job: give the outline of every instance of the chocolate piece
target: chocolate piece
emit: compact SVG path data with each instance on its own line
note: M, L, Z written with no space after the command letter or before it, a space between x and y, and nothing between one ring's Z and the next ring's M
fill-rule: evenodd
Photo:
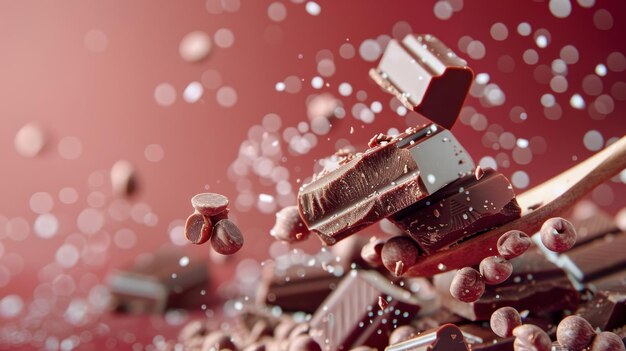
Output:
M237 252L243 245L244 240L241 232L237 226L231 221L227 219L223 219L216 223L211 236L211 245L216 252L225 255L231 255Z
M381 87L397 97L408 109L415 111L448 129L454 125L473 80L474 73L467 65L466 61L460 58L450 49L435 37L431 35L415 35L409 34L400 42L392 39L388 44L377 69L370 69L370 75L376 82Z
M470 320L489 320L492 313L501 307L510 306L520 311L525 310L531 310L537 312L548 312L567 309L573 310L578 306L579 295L563 271L544 257L538 250L534 249L512 260L513 270L512 276L501 285L487 285L483 296L473 303L463 303L452 297L449 291L455 272L449 272L434 276L435 286L442 296L442 303L446 308L463 317Z
M472 351L509 351L513 349L513 345L514 337L508 337L504 338L497 336L487 325L473 323L471 324L460 325L460 330L461 329L466 342Z
M602 332L594 337L593 341L589 347L589 351L603 351L607 350L614 351L622 351L626 349L624 341L617 334L610 332Z
M316 232L327 245L333 245L338 241L410 205L443 187L474 168L473 162L467 153L450 132L442 129L433 123L417 130L412 129L396 137L390 142L371 149L334 170L301 187L298 196L298 204L301 217L309 229Z
M612 217L606 213L599 210L591 216L585 219L571 221L577 232L577 238L574 247L577 247L590 242L603 236L609 233L614 233L618 231L618 229Z
M574 249L558 257L558 263L563 266L566 271L578 281L584 283L611 273L626 267L626 233L613 234Z
M439 327L423 332L416 337L397 344L388 346L384 351L468 351L462 332L456 325L450 324L446 324Z
M500 256L489 256L482 260L479 266L479 270L481 274L485 279L485 283L491 285L496 285L501 283L508 279L512 273L512 264Z
M626 325L626 287L619 291L610 291L604 290L596 292L592 300L590 301L578 311L578 314L585 319L595 328L602 330L612 330Z
M361 251L361 258L369 265L373 267L379 267L383 264L382 257L382 249L384 245L385 241L381 239L378 239L374 236L364 245Z
M220 194L214 193L200 193L191 198L191 203L195 210L202 214L206 216L213 216L218 214L224 211L228 206L229 202L228 198Z
M186 308L195 309L200 308L206 297L200 292L207 289L209 280L206 260L190 259L189 264L183 267L179 263L182 254L171 252L160 252L155 255L151 256L126 270L114 270L107 276L107 282L113 298L113 309L119 312L140 313L159 313L171 308Z
M448 185L432 195L393 215L389 219L416 240L422 249L428 254L448 247L479 232L494 228L520 217L521 211L515 199L511 184L503 175L492 169L485 169L483 177L477 181L473 175L468 175Z
M357 346L365 345L381 349L386 346L390 332L396 327L407 323L413 318L420 308L420 301L413 296L407 291L390 283L387 278L374 271L366 271L352 270L342 281L337 288L320 306L311 319L311 334L320 344L324 350L332 350L347 349ZM380 296L389 303L384 310L380 309L378 302Z
M276 221L274 226L270 231L270 235L279 240L290 242L300 241L306 239L310 233L302 221L297 206L287 206L276 213Z

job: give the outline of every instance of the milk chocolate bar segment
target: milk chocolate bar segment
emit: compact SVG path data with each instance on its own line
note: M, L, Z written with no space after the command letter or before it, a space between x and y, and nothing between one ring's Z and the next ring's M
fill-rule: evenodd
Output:
M379 86L396 96L406 107L419 113L448 129L454 124L471 85L473 78L473 73L464 60L460 58L433 35L413 35L409 34L400 42L394 40L390 41L380 62L378 68L370 70L370 75Z
M312 318L310 324L312 329L311 334L325 350L346 350L356 346L365 345L381 349L386 346L390 331L397 326L407 323L414 318L420 307L420 301L412 296L410 292L392 284L385 277L374 271L367 271L353 270L345 277L337 288L320 306ZM379 303L379 298L384 301L383 306Z
M571 250L559 257L559 264L563 266L565 270L580 282L586 282L626 267L626 232L613 235L608 235L603 238L594 241L590 243Z
M456 325L450 324L446 324L426 331L416 337L385 348L385 351L467 351L468 349L461 331Z
M388 143L383 143L368 150L363 154L336 169L301 187L298 196L298 205L301 216L308 228L316 232L326 244L331 245L353 233L382 219L410 205L441 188L471 170L474 166L471 158L450 132L432 124L427 126L401 134Z
M478 180L472 175L468 175L446 186L431 196L416 203L390 217L391 221L416 240L422 249L429 254L439 250L447 248L465 238L480 232L494 228L520 217L521 211L515 199L515 194L509 181L501 174L491 169L486 169L483 176Z

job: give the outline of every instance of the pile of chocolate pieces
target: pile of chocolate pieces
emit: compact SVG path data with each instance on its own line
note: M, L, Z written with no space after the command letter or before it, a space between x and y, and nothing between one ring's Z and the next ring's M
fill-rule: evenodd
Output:
M450 131L456 119L475 76L463 60L432 35L408 35L401 41L391 40L380 62L369 74L380 86L397 97L406 106L434 122L411 128L396 136L375 135L366 151L358 154L343 153L339 168L321 173L299 189L298 205L281 210L271 234L278 239L293 242L303 240L314 232L329 248L313 256L291 253L266 264L255 301L243 307L240 328L210 331L205 321L193 321L182 330L177 344L188 350L360 350L412 351L441 350L623 350L626 334L626 233L620 232L610 217L598 211L591 218L570 221L560 218L549 219L534 238L515 230L503 234L498 241L497 251L485 252L479 266L451 270L441 261L438 274L419 274L420 259L444 251L453 255L456 245L519 218L522 213L509 180L494 169L480 169ZM388 240L363 238L350 235L384 219L397 227L399 235Z

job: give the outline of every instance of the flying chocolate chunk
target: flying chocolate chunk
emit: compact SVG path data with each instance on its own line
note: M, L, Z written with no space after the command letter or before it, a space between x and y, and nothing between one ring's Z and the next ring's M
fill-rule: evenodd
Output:
M416 337L387 347L384 351L467 351L468 349L462 332L456 325L450 324L446 324L421 333Z
M390 283L388 279L374 271L352 270L342 281L335 291L321 304L311 320L311 335L326 351L337 350L345 350L362 345L383 349L387 344L389 333L395 328L400 325L406 324L413 319L420 308L421 301L408 291Z
M330 245L400 210L433 193L462 176L469 173L475 166L470 156L449 131L431 123L419 129L412 128L394 138L389 142L384 142L370 149L336 169L319 177L310 183L302 186L298 195L298 205L301 216L308 228L317 233L321 240Z
M409 34L400 42L392 39L387 46L378 67L370 70L370 75L379 86L395 96L409 109L417 112L449 130L454 124L470 88L474 75L471 69L467 65L466 61L460 58L442 42L432 35L417 35Z
M520 217L521 211L515 199L515 194L510 183L506 177L493 169L485 169L482 177L478 181L473 174L465 176L448 185L430 196L389 217L391 221L412 237L427 254L446 248L470 236L499 226Z

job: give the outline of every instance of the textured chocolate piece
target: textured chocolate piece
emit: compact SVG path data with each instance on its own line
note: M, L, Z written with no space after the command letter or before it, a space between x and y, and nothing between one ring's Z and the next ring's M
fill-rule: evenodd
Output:
M434 124L430 124L419 129L411 128L406 132L399 135L389 142L384 142L349 161L332 171L321 176L300 188L298 196L298 205L301 216L307 227L317 233L327 245L333 245L338 241L398 211L435 192L475 168L471 158L450 132Z
M572 220L571 222L576 229L577 237L574 247L577 247L590 242L596 239L600 238L606 234L616 232L619 230L616 225L612 217L603 211L598 210L598 211L588 218L579 220Z
M621 269L626 268L626 233L619 233L614 235L607 235L590 243L571 250L559 256L558 263L572 276L578 281L584 283L612 273Z
M125 270L114 270L107 276L107 282L113 298L112 308L117 312L140 313L160 313L171 308L178 308L199 309L206 296L202 295L200 291L208 289L209 278L206 260L191 259L188 265L181 267L179 260L184 255L174 252L160 252Z
M465 176L446 186L432 195L393 215L389 219L408 234L413 237L424 251L429 254L448 247L479 232L494 228L520 217L521 211L515 199L515 194L510 183L506 177L493 169L485 169L482 177L478 181L473 174Z
M417 112L448 129L452 127L455 122L472 83L474 74L465 61L457 56L454 52L434 36L428 34L424 35L415 35L409 34L402 41L392 40L388 44L377 69L370 69L370 75L377 84L390 93L394 95L409 109Z
M566 309L575 310L578 305L579 297L578 291L574 288L564 272L545 258L537 249L527 252L523 255L512 260L513 268L512 276L501 285L487 286L485 292L479 300L471 303L464 303L452 297L449 292L450 285L455 272L449 272L435 276L434 280L435 286L442 296L442 303L446 308L463 317L470 320L489 320L492 313L501 307L508 306L515 308L519 311L528 310L538 313L542 313Z
M593 299L590 301L578 311L579 315L584 318L595 328L605 331L610 331L626 325L626 287L619 291L610 291L604 290L596 292Z
M385 347L390 333L395 327L408 323L420 309L420 301L409 292L395 285L391 284L387 278L374 271L352 270L342 281L337 288L319 307L311 319L311 334L320 344L324 350L339 350L364 345L381 349ZM386 301L386 306L382 310L379 305L379 297Z
M466 342L472 351L480 350L481 351L509 351L513 350L513 345L514 337L501 338L491 331L488 325L477 323L461 325L460 327Z
M386 347L384 351L467 351L468 349L464 339L462 331L455 325L451 324L446 324L430 330L428 330L411 339Z

